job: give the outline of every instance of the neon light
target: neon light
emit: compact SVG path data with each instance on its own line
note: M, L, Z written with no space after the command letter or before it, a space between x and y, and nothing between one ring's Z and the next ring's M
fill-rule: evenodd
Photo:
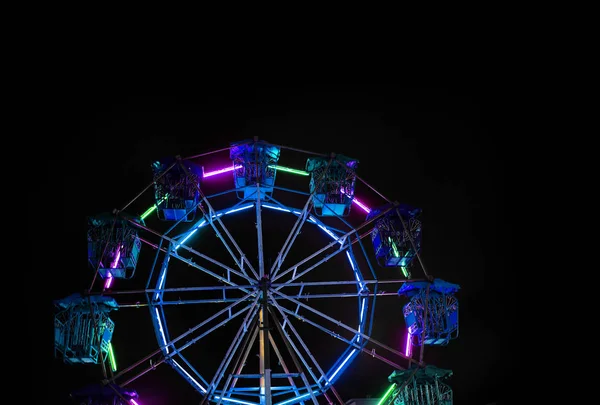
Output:
M177 249L189 239L200 227L199 225L198 227L192 230L175 248L176 249Z
M217 214L217 216L224 215L231 213L236 212L250 208L254 206L254 205L252 202L251 204L233 209L229 210L222 214Z
M227 211L223 213L216 213L218 214L212 216L212 219L235 212L236 212L250 208L254 206L254 203L251 203L251 204L233 209ZM202 220L198 225L198 226L191 231L175 248L176 249L177 249L189 239L199 228L200 228L207 224L206 220Z
M113 372L117 370L116 360L114 354L112 344L113 343L109 342L108 349L109 361L111 365L111 368Z
M136 405L140 405L133 399L130 400L131 404Z
M317 224L317 226L323 230L325 232L332 238L337 241L341 244L343 242L339 240L339 238L334 235L330 230L326 228L322 225L321 224Z
M159 325L159 331L160 331L163 342L163 344L165 347L166 353L169 353L169 350L167 345L166 336L165 336L162 324L158 310L155 306L156 318Z
M164 287L164 283L166 275L166 267L164 267L162 272L160 281L159 282L158 289L160 290ZM155 300L158 300L159 298L160 291L157 291L155 295ZM166 258L167 262L170 260L170 256L169 256Z
M364 210L366 213L370 213L371 209L363 203L354 197L353 196L352 202L354 203Z
M112 273L108 272L108 276L105 282L105 286L104 287L105 289L109 289L112 283L113 279Z
M346 358L335 371L328 379L329 380L333 380L336 374L337 374L353 355L357 350L358 349L353 349ZM326 383L329 384L329 381Z
M370 213L371 209L366 205L360 201L354 196L352 198L352 202L359 206L362 209L367 213ZM346 194L344 190L343 189L339 189L342 194Z
M401 266L401 269L404 275L404 276L408 278L409 277L408 273L408 269L404 266Z
M267 208L281 211L286 212L292 212L288 209L286 209L279 207L273 206L265 204L261 204L261 206ZM298 211L297 214L300 214Z
M122 246L119 246L115 259L111 265L110 267L112 268L116 268L120 259L121 253L121 248L124 246L120 245Z
M391 237L388 236L388 239L391 244L393 251L394 257L399 257L400 255L398 250L396 246Z
M359 279L358 272L357 272L353 261L348 250L346 250L346 254L353 270L355 277L357 281L361 287L361 289L365 287L364 286L361 282L361 279Z
M273 168L279 171L287 172L304 176L308 176L310 173L305 171L286 167L277 165L268 165L269 168Z
M158 205L155 204L147 210L141 215L141 219L143 220L153 212L157 209ZM158 204L160 204L168 198L168 194L166 194L159 202Z
M311 393L307 393L302 395L289 399L276 404L277 405L283 405L299 400L308 396L310 396ZM316 391L311 392L314 394Z
M120 259L122 244L118 249L115 259L112 263L111 262L110 268L116 268L118 263ZM113 279L112 273L109 270L108 275L108 276L105 282L105 289L109 289L112 283Z
M220 399L222 401L226 401L240 404L247 405L258 405L258 404L250 402L240 400L231 398L227 398L219 396L215 396L216 399Z
M411 357L412 353L411 335L409 331L407 331L406 340L405 350L405 354L407 357Z
M187 377L195 383L200 389L203 393L206 393L206 389L195 380L181 365L174 360L172 362L184 373L185 373Z
M392 393L396 386L396 383L393 383L388 389L385 393L384 395L378 403L377 405L382 405Z
M157 205L155 204L147 210L141 215L141 219L143 220L144 219L157 209Z
M203 178L209 177L220 174L229 172L243 167L239 165L237 166L232 165L232 166L225 168L208 172L204 172L203 174Z

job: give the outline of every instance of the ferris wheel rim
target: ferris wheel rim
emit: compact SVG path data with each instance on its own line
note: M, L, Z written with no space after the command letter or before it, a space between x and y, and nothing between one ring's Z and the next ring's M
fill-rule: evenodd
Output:
M165 337L165 331L168 331L167 318L162 311L163 307L162 298L164 287L167 277L167 270L169 266L165 266L156 282L154 298L150 303L154 331L163 355L169 359L168 363L192 385L192 386L201 393L205 395L211 384L207 381L188 363L199 378L204 382L204 386L194 379L186 369L174 359L176 355L185 359L178 349L175 353L168 353L168 347L173 343ZM313 395L318 396L326 392L328 387L344 374L344 370L357 356L360 351L355 346L362 340L363 344L367 342L358 335L349 341L347 346L329 368L318 380L323 385L322 389L314 390ZM290 214L298 218L302 213L302 209L282 204L278 202L264 202L260 199L249 201L242 200L230 206L215 211L210 215L214 217L220 217L252 208L256 208L256 204L260 204L261 208L265 208ZM360 292L366 288L360 268L353 257L348 248L344 248L357 285L358 313L359 324L358 332L367 335L367 318L366 313L369 307L368 300L369 296L361 296ZM199 229L208 225L207 219L201 218L185 232L171 239L178 240L177 248L184 246L189 236L193 235ZM306 221L318 227L334 241L339 238L315 215L309 214ZM231 398L222 398L214 391L210 399L217 402L237 402ZM286 404L304 400L310 395L307 393L290 399ZM281 286L301 279L303 275L280 282ZM281 298L288 300L284 294L278 293ZM251 292L243 298L250 298ZM240 315L243 310L239 310L236 316ZM248 314L253 310L247 307ZM286 315L279 309L280 313ZM171 248L168 253L171 255ZM251 401L246 404L253 404Z

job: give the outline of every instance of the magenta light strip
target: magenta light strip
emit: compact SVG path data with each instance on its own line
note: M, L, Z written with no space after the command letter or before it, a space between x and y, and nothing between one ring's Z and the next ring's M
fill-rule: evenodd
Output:
M209 177L220 174L229 172L242 167L243 166L233 166L232 164L232 166L225 168L208 172L204 172L203 174L203 178Z
M133 399L130 400L131 404L136 405L140 405Z
M121 251L122 246L120 246L117 252L115 259L111 264L110 268L116 268L120 259ZM105 282L105 289L111 288L110 287L112 283L113 279L113 277L109 270L108 275L108 276Z
M405 354L407 357L411 357L412 353L411 335L410 332L407 331L406 339Z
M370 213L371 209L363 203L354 197L352 201L366 212L366 213Z
M371 209L363 203L354 197L353 196L352 202L359 206L361 208L367 213L370 213ZM346 194L343 188L339 190L342 194Z

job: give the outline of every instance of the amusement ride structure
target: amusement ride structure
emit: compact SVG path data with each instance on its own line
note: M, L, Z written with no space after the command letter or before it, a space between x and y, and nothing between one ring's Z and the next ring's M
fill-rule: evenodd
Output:
M458 336L458 286L429 275L420 256L422 235L421 210L386 198L360 177L359 160L344 155L316 153L254 139L232 143L221 149L187 157L176 156L149 163L152 180L125 207L89 217L87 235L91 288L55 301L55 356L68 364L100 365L105 378L71 393L75 403L89 405L144 405L143 392L137 393L134 381L157 367L171 367L199 393L195 403L234 405L344 404L334 384L352 370L353 361L365 354L392 371L388 379L391 385L379 401L379 405L452 404L452 391L445 381L452 372L423 363L423 348L428 345L444 346ZM111 319L113 311L141 311L152 320L157 349L125 368L117 369L111 337L121 325ZM378 314L376 301L400 296L407 335L404 352L371 336ZM376 195L382 203L368 208L354 193L362 189ZM125 280L143 280L144 288L134 290L118 289ZM134 205L150 202L139 216L132 212ZM145 299L125 301L132 295Z

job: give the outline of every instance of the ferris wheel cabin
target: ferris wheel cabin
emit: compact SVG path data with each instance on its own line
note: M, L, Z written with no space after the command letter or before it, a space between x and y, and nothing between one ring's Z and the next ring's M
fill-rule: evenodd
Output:
M62 357L65 362L71 364L83 363L88 364L99 364L102 359L107 359L114 328L114 323L108 316L109 312L118 308L118 304L113 298L102 296L91 296L85 299L79 294L73 294L65 298L54 302L57 309L54 320L55 334L55 357Z
M177 221L190 222L194 220L199 200L199 192L201 175L201 171L199 167L191 162L187 161L181 161L171 158L160 161L155 161L152 165L152 169L154 177L154 197L157 215L162 221Z
M230 157L233 163L233 172L234 184L238 198L243 199L263 199L268 195L272 195L275 182L276 172L276 168L280 155L280 148L276 146L248 141L244 141L231 144Z
M316 215L325 217L328 216L345 216L349 215L354 195L354 190L356 178L356 171L358 164L358 160L347 157L343 155L333 155L333 159L322 157L312 157L307 159L306 164L306 171L311 174L310 183L310 192L315 193L313 200Z
M432 283L424 282L404 283L398 292L398 296L405 296L409 298L409 302L404 305L403 310L404 319L412 340L416 339L416 345L435 345L442 346L447 345L449 341L458 337L458 301L454 294L460 289L459 285L450 283L436 278ZM427 315L425 316L425 307L427 307Z
M87 233L88 245L88 260L91 266L98 271L102 278L125 278L135 270L141 249L141 242L137 234L137 229L129 220L139 223L144 223L141 219L122 213L117 216L116 214L103 213L93 217L88 217L88 229Z
M452 375L452 370L442 369L432 365L428 365L423 368L415 369L414 367L404 370L396 370L388 377L388 381L393 384L394 389L383 404L406 405L421 404L452 405L453 401L453 393L451 388L443 381Z
M421 223L418 218L421 212L420 209L411 207L405 204L400 204L398 207L390 209L392 206L389 204L373 209L367 214L367 220L374 218L389 209L385 214L375 221L374 229L371 236L377 262L381 267L399 267L406 268L420 249L421 245Z

